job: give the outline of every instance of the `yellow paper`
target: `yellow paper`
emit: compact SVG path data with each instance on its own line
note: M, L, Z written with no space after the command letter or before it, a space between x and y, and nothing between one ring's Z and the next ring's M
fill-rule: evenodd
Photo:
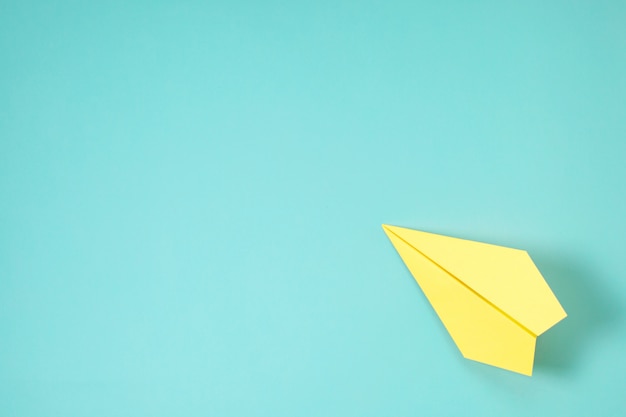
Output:
M564 318L566 314L526 251L444 236L394 226L382 225L385 232L421 288L464 357L480 362L527 375L532 375L536 337Z

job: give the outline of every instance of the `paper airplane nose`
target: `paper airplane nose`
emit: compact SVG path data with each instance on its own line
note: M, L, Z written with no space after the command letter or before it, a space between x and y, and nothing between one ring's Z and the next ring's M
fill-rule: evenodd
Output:
M526 251L455 238L393 226L383 225L383 229L431 304L464 357L480 362L527 375L532 375L536 337L567 316L565 312Z

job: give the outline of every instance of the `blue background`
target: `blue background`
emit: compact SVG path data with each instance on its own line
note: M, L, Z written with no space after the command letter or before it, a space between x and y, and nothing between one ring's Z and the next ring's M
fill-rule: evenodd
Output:
M0 0L0 413L4 416L459 416L624 415L626 382L625 266L626 231L626 3L618 1L430 2L369 1L127 2L49 2ZM463 359L380 227L382 222L529 250L570 316L539 339L532 379Z

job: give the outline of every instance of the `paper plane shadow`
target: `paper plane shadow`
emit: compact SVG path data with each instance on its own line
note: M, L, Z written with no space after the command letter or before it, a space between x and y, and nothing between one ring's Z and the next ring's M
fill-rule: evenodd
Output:
M562 322L558 323L537 339L537 346L535 356L535 370L553 373L569 373L574 371L579 363L579 359L583 352L594 347L594 340L601 330L606 331L607 327L615 326L621 317L619 304L614 299L608 289L600 286L601 280L575 260L569 259L552 257L543 251L533 251L529 247L529 252L541 272L566 311L568 315Z

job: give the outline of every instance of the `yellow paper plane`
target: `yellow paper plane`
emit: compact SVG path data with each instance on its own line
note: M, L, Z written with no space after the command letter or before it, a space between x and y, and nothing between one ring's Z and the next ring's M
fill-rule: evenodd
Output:
M431 304L464 357L473 360L530 376L533 368L536 337L567 316L565 312L526 251L429 233L383 224L383 229Z

